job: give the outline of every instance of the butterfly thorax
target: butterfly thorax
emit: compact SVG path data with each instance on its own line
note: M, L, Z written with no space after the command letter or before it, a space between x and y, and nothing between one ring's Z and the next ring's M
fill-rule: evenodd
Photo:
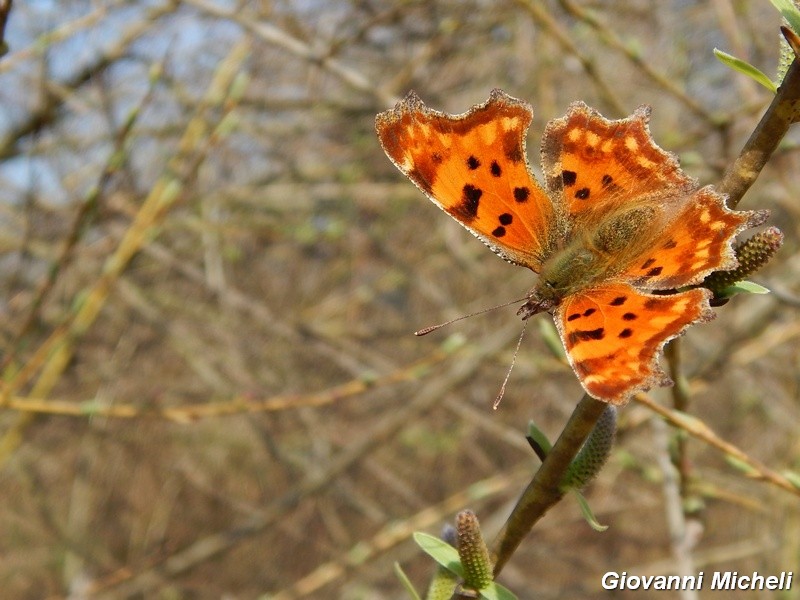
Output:
M602 282L607 282L626 269L631 262L637 259L652 238L663 226L663 213L655 208L646 205L616 211L602 219L595 227L583 226L574 230L579 232L560 245L543 263L537 285L529 292L527 301L518 312L524 320L540 312L549 312L565 298Z

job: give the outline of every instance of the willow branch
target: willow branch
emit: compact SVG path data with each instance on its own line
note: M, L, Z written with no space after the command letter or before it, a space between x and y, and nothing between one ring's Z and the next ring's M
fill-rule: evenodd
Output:
M491 550L495 560L494 573L496 577L538 520L564 496L561 482L570 464L591 432L607 405L585 394L572 414L560 436L515 506L505 525L493 542Z
M773 100L737 158L727 171L717 189L728 196L728 205L734 209L755 181L792 124L800 121L800 59L796 58L788 70Z

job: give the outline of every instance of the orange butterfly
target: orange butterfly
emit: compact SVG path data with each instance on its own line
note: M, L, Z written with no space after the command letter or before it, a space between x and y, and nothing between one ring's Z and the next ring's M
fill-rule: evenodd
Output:
M700 288L674 290L700 283L709 272L733 269L737 264L731 244L736 233L764 222L768 211L735 212L726 207L724 197L709 187L700 188L682 172L676 158L656 145L648 130L649 107L641 107L624 120L608 120L581 102L571 104L565 117L550 121L544 132L541 148L544 189L529 171L524 140L533 115L531 105L494 89L487 101L458 116L428 109L413 91L393 109L377 115L376 130L382 146L392 162L432 200L507 261L531 269L540 275L519 312L524 320L541 311L551 312L572 366L585 390L594 398L617 405L624 404L637 392L672 383L658 364L658 354L667 341L682 333L690 324L707 321L715 316L709 305L710 291Z

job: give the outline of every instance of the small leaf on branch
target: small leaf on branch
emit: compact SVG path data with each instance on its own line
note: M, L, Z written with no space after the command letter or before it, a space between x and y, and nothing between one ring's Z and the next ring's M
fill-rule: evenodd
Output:
M394 562L394 571L396 575L408 592L412 600L421 600L419 595L413 586L413 585L407 576L398 562Z
M593 513L586 499L581 492L576 489L572 491L577 500L583 516L592 529L599 532L603 532L607 530L608 526L599 523Z
M777 92L777 85L766 75L756 67L727 53L715 48L713 51L716 57L724 64L730 68L746 75L772 92L773 94Z
M529 443L540 460L544 461L547 455L551 451L552 445L546 435L537 427L533 421L529 421L526 438Z
M438 563L460 577L464 578L464 571L459 558L457 550L452 546L436 537L422 532L414 532L413 538L420 548L434 559Z

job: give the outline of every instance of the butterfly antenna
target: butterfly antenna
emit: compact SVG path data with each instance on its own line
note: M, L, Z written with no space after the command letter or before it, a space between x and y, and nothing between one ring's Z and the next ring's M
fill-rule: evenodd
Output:
M523 320L523 325L513 356L511 364L507 372L497 397L496 398L493 405L493 410L497 409L504 395L507 383L508 382L516 361L517 355L521 346L528 320Z
M487 308L465 315L461 316L436 325L429 326L414 332L414 335L419 336L423 336L455 322L482 314L520 302L527 300L529 298L525 297L523 298L515 299L498 305Z

